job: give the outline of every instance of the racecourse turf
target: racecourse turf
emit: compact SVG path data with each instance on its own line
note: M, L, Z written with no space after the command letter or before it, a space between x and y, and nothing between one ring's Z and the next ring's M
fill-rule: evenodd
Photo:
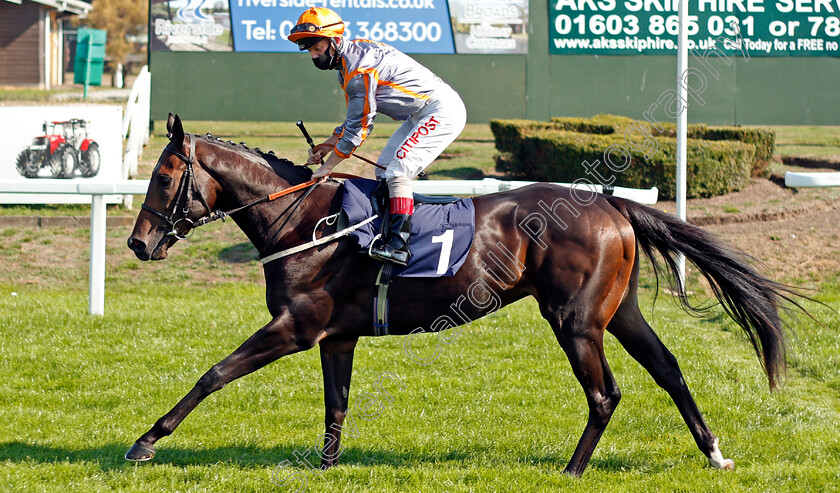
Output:
M122 459L129 446L183 396L203 373L268 321L260 270L251 248L224 234L236 226L216 224L174 247L166 262L141 263L123 246L130 227L109 229L105 316L87 315L87 229L3 229L0 237L0 492L189 491L369 491L376 492L595 491L599 492L720 491L832 491L840 482L840 316L828 308L808 303L820 324L805 317L792 318L787 375L781 390L770 394L758 361L742 332L718 309L710 319L693 319L681 311L664 292L653 305L653 282L646 268L642 280L642 311L677 358L696 401L736 469L728 473L712 469L698 450L672 401L610 335L605 338L606 354L624 397L581 479L562 475L586 421L586 401L565 357L533 301L524 300L465 327L440 347L436 335L419 336L412 344L417 355L434 360L423 366L406 356L403 337L363 338L357 347L350 401L356 436L345 436L339 465L322 474L306 466L323 432L322 380L317 348L286 358L230 384L204 401L171 436L160 440L154 461L137 464ZM188 123L187 132L213 132L302 162L306 148L294 124L205 123ZM469 178L492 171L493 138L487 126L471 126L435 168L434 178ZM165 126L159 121L141 165L141 177L147 177L165 142ZM840 306L840 282L822 282L811 294L832 307ZM56 214L74 214L88 214L84 206L58 206ZM329 134L331 124L309 124L313 137ZM358 411L359 396L378 396L377 404ZM369 141L361 151L370 157L385 141ZM782 134L779 143L800 143L801 137ZM5 207L0 213L16 215L32 210ZM690 288L704 292L692 273ZM386 137L390 128L378 125L377 135ZM50 206L33 212L50 216ZM127 214L112 208L108 216Z
M835 489L840 479L840 382L838 314L817 305L808 305L824 326L803 317L793 318L788 373L781 391L770 393L756 357L742 332L719 310L708 320L687 317L664 293L652 304L652 279L644 277L643 311L681 364L686 379L712 430L720 437L723 454L737 463L732 473L710 469L669 398L611 336L606 336L606 352L624 397L581 479L562 475L586 420L586 402L566 359L532 300L522 301L464 327L445 344L432 334L414 339L414 354L433 360L423 366L406 356L403 337L363 338L356 351L351 397L351 416L360 395L378 396L378 405L355 411L355 436L346 436L339 466L321 473L305 465L323 432L322 382L317 348L285 358L231 384L202 403L171 436L158 442L158 456L149 463L128 463L121 458L129 446L188 391L201 374L267 321L262 283L241 281L214 283L194 279L178 267L179 253L174 248L169 269L148 277L136 268L118 271L108 285L105 317L88 316L84 281L47 284L0 283L0 345L0 491L294 491L305 484L305 491L821 491ZM817 298L837 307L840 284L822 284ZM209 256L222 250L208 245Z

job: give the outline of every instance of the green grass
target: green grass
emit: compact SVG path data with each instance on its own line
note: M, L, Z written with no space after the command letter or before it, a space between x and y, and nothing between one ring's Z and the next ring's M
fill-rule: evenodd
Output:
M202 403L171 436L158 442L158 456L151 463L131 464L121 458L129 446L180 399L203 373L268 321L259 264L236 226L213 223L191 241L179 243L166 262L141 263L124 247L127 228L109 228L106 316L87 316L87 229L0 229L0 455L0 491L284 491L271 481L294 474L307 479L307 491L824 491L838 489L840 445L840 317L826 308L813 308L822 326L802 317L794 320L785 386L773 395L744 335L719 311L709 321L689 318L663 295L652 309L651 278L643 277L643 312L680 362L687 381L727 457L736 460L736 471L726 473L709 469L670 399L609 335L606 341L607 355L624 397L582 479L561 475L586 421L586 402L565 357L532 300L521 302L468 326L430 365L420 366L404 356L404 338L363 339L357 348L351 399L374 391L377 380L388 370L399 375L404 387L389 387L393 398L373 420L357 419L358 437L345 437L341 464L320 476L299 465L276 469L315 445L323 432L322 380L317 349L288 357L231 384ZM301 162L307 147L294 123L185 122L187 132L208 132ZM431 171L432 179L479 177L493 174L493 142L487 125L471 125ZM0 214L86 215L88 206L0 207ZM148 177L166 141L164 122L158 122L141 164L141 177ZM383 123L358 152L374 158L397 124ZM840 276L819 286L819 299L834 308L840 305ZM803 136L780 134L784 141L836 145L818 129ZM435 336L422 336L414 350L425 358L435 353ZM332 131L333 123L306 123L316 142ZM133 215L140 204L136 200L133 212L111 207L109 214Z
M121 459L128 446L188 391L205 370L229 353L268 319L260 283L160 282L139 268L131 280L109 282L105 317L87 316L84 280L59 288L0 283L0 311L4 320L0 342L0 395L0 488L4 491L279 491L270 478L306 477L309 491L824 491L840 479L838 421L840 417L840 339L838 314L816 307L823 328L804 318L797 318L784 389L772 394L744 335L719 312L712 320L691 319L664 297L652 309L647 289L643 311L681 363L685 377L727 457L736 460L735 472L709 469L670 399L609 335L605 349L624 396L583 478L575 479L561 475L585 423L586 403L567 361L532 301L523 301L466 327L454 341L441 347L435 362L422 367L405 356L402 337L363 338L356 351L352 397L374 392L383 372L395 372L404 385L386 384L394 402L384 401L379 416L357 420L358 436L345 438L341 464L320 476L302 466L276 468L314 446L323 432L322 383L317 349L288 357L233 383L204 401L171 436L158 442L158 455L151 463L131 464ZM819 299L835 307L840 299L840 283L823 285ZM436 352L436 337L424 335L413 350L427 358Z
M57 95L73 91L66 89L58 89L48 90L32 88L2 88L0 91L0 102L12 103L19 102L24 102L28 103L35 102L49 102Z
M87 104L118 104L122 103L117 98L111 99L83 98L83 92L84 88L82 84L68 84L64 86L46 90L28 87L0 87L0 103L9 105L22 104L64 102L70 101L83 102ZM107 92L115 90L110 85L110 75L106 75L101 86L88 86L89 97L99 92ZM72 73L67 75L72 81Z
M777 154L784 156L804 156L820 158L831 158L840 160L840 128L833 126L772 126L776 132Z
M798 144L803 145L813 145L840 146L840 130L835 126L774 126L770 127L775 130L777 144L784 145Z
M25 215L34 215L47 217L64 216L90 216L90 204L81 203L83 204L3 204L0 208L0 215L14 216ZM126 210L117 205L109 205L107 208L109 215L118 214L126 214Z

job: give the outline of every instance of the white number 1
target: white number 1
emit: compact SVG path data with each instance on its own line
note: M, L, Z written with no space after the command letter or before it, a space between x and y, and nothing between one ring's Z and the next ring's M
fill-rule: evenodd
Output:
M448 267L454 236L454 230L448 229L441 235L431 237L433 243L441 243L441 252L436 274L441 275L446 273Z

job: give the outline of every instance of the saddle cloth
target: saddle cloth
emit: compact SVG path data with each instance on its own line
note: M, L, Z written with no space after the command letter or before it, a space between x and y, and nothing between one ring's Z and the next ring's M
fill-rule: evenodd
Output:
M411 236L409 246L411 253L407 266L394 266L393 275L400 277L442 277L454 275L465 261L473 241L475 230L475 211L472 199L463 199L450 204L422 204L416 205L410 228ZM345 180L342 207L347 216L349 224L358 224L374 214L369 196L377 186L377 181L365 179ZM381 229L382 218L378 218L349 234L358 242L361 249L367 250Z

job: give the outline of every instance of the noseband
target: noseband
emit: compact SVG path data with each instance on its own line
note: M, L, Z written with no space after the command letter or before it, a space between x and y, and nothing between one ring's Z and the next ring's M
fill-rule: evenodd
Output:
M197 195L199 200L205 208L208 214L211 214L211 209L200 192L195 186L193 165L195 161L195 154L196 136L189 134L184 134L190 136L189 156L184 155L177 151L170 148L171 142L163 150L175 156L185 163L186 169L179 183L179 188L168 215L149 207L145 203L141 205L141 209L149 212L163 219L168 225L170 229L165 236L174 236L178 239L188 239L192 234L197 226L210 222L203 219L196 222L189 218L189 214L194 194ZM187 227L188 234L181 234L176 226L183 221ZM176 216L180 213L180 217Z

